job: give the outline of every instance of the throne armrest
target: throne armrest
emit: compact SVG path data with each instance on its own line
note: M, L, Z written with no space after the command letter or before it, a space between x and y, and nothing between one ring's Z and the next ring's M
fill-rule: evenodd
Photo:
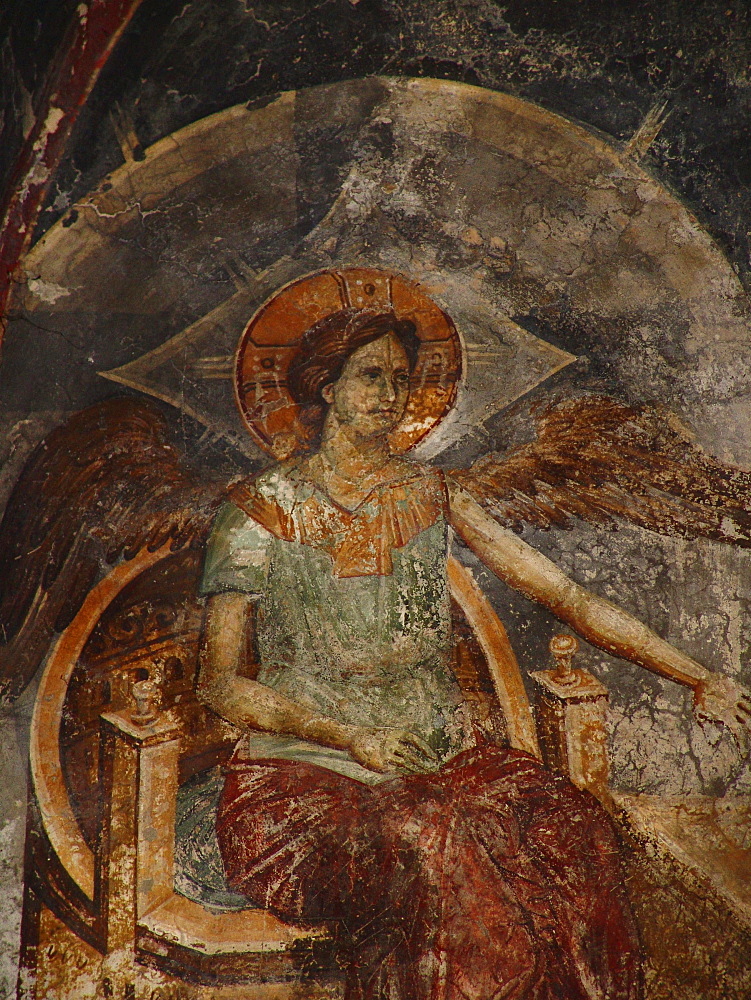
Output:
M176 805L180 772L181 743L189 740L178 720L139 705L136 710L102 715L102 784L107 803L96 859L95 876L101 902L108 954L122 956L124 976L133 960L166 969L178 966L191 971L198 981L228 977L233 981L258 977L258 981L286 979L297 974L300 964L325 967L329 959L331 929L325 925L303 928L285 924L267 911L254 909L228 913L214 913L174 891Z
M612 806L612 796L608 787L609 767L607 748L606 713L609 692L594 676L584 669L572 667L572 659L578 648L578 641L572 635L560 634L551 639L550 648L556 664L553 669L537 671L532 674L538 690L537 716L539 737L544 761L551 769L567 775L574 784L590 791L607 807Z
M127 711L102 715L102 774L105 799L105 814L96 861L96 879L102 890L103 903L111 919L115 911L122 916L118 920L106 919L108 948L117 947L115 926L124 919L127 910L128 935L131 941L135 921L168 899L173 893L174 865L174 833L180 747L180 729L170 718L157 716L138 725Z

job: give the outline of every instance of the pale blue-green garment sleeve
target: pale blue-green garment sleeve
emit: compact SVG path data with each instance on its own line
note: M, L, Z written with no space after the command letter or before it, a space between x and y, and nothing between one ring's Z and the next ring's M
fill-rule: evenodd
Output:
M265 589L268 559L268 548L273 535L233 504L225 503L218 513L208 541L199 593L204 596L222 592L233 591L261 595Z

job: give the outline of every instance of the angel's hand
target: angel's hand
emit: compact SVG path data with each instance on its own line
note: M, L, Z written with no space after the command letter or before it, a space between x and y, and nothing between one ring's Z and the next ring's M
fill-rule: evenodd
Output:
M747 752L751 743L751 692L728 676L720 674L713 674L698 683L694 689L694 713L700 724L710 721L717 722L729 729L742 752Z
M379 772L397 772L420 773L434 770L438 763L436 754L422 739L407 731L398 729L361 727L356 730L349 744L348 748L354 759L367 768Z

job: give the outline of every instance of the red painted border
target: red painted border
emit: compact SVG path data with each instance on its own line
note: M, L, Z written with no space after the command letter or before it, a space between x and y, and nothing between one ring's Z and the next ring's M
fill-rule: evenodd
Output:
M77 117L114 47L142 0L91 0L80 3L51 63L36 103L35 123L19 152L0 211L0 346L7 323L7 313L14 282L18 280L22 261L31 241L35 226L55 171L61 160Z

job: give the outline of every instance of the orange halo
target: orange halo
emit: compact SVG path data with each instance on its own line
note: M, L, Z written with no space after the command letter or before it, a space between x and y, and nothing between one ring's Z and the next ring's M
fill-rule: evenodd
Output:
M266 452L281 460L301 449L306 436L298 418L298 408L291 397L286 382L287 369L305 331L327 315L346 307L383 311L393 310L400 319L412 319L421 342L417 363L411 381L410 397L402 422L388 435L392 453L401 454L425 438L441 421L453 405L461 372L461 347L453 321L416 284L399 275L370 268L345 268L308 275L282 288L257 310L245 329L239 343L235 365L234 384L238 407L251 436Z

